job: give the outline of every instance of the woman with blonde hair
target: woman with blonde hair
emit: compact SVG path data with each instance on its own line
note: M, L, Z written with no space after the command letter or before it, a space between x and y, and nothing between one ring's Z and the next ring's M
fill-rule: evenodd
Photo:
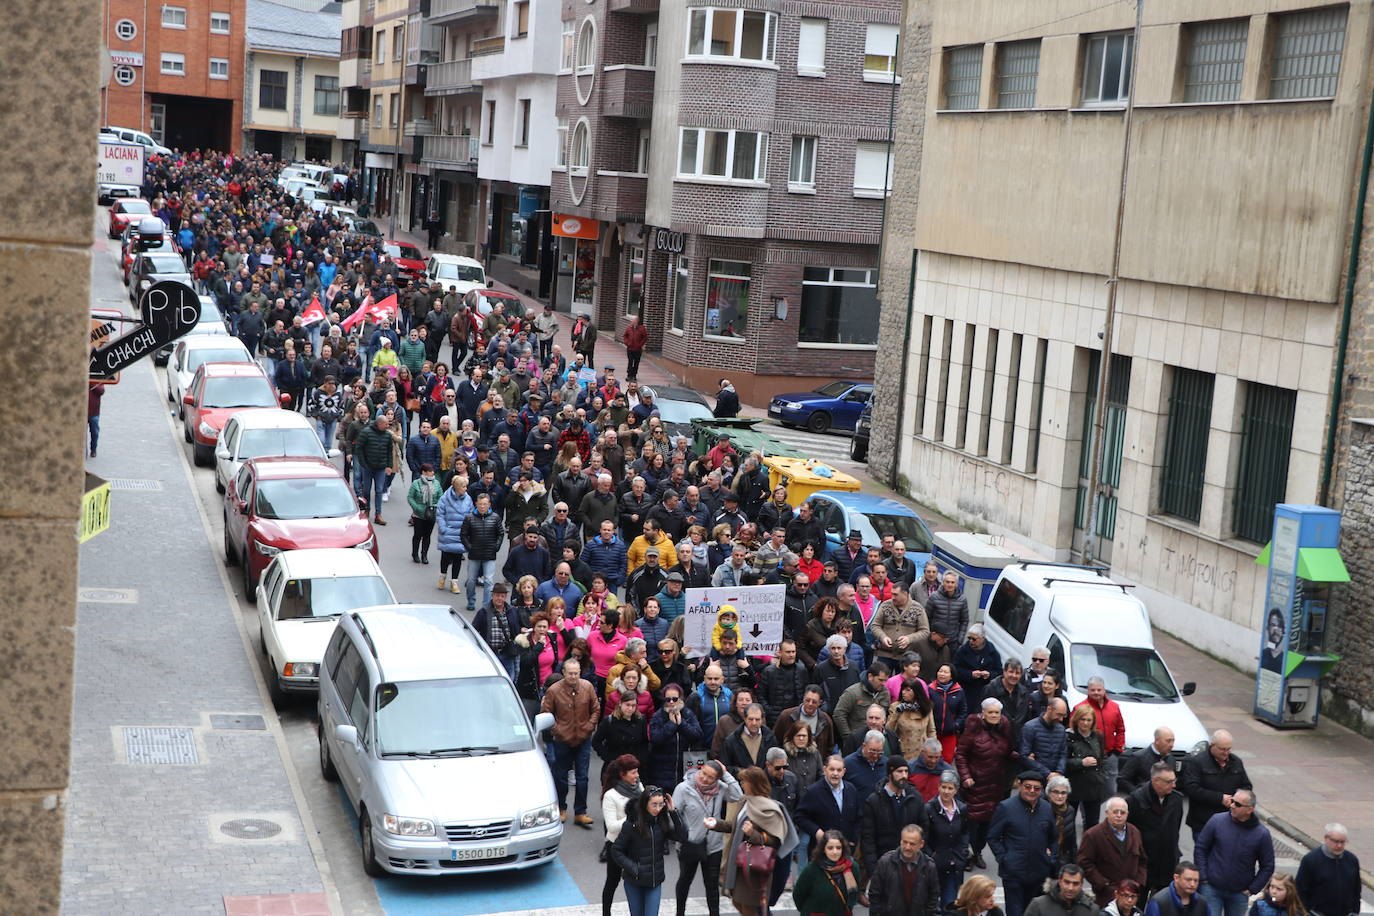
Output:
M519 614L522 628L529 628L531 618L537 613L543 610L543 606L535 596L535 592L538 587L538 581L533 575L525 575L518 579L515 586L511 604Z
M1003 916L1002 910L995 905L995 881L984 875L973 875L964 881L952 906L953 911L964 916Z

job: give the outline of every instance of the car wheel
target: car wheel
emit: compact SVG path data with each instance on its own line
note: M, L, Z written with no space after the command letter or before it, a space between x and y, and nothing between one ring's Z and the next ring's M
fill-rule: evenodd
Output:
M831 422L831 417L826 411L814 411L808 418L806 422L806 428L813 433L821 433L825 432L830 428Z
M373 840L373 834L370 815L365 809L361 809L360 814L361 848L363 871L370 877L376 878L385 877L387 873L377 860Z
M322 722L317 724L317 736L319 740L319 759L322 778L329 782L337 782L338 774L330 756L327 744L325 740Z
M239 561L236 553L230 540L227 528L227 515L225 521L224 544L224 557L226 566L231 567L237 565Z
M251 571L251 564L248 558L248 551L245 549L241 564L242 572L242 579L245 599L249 605L255 605L257 600L256 591L256 583Z
M221 481L217 473L216 472L215 487L217 492L223 495L226 491L225 483Z
M166 388L166 397L168 402L175 404L175 400L172 393L170 386L170 380Z
M857 462L862 462L866 461L867 451L868 447L866 442L861 442L856 438L851 441L850 456L851 460Z
M195 466L200 467L210 466L213 461L213 450L198 443L193 443L193 462Z

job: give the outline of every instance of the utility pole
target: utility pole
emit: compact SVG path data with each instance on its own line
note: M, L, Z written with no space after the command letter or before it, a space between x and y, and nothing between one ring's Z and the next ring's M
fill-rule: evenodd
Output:
M403 196L404 178L403 145L406 111L405 107L407 78L406 73L409 47L410 15L408 7L404 20L398 103L398 118L394 140L394 162L393 197L389 218L389 237L394 239L396 235L396 216Z

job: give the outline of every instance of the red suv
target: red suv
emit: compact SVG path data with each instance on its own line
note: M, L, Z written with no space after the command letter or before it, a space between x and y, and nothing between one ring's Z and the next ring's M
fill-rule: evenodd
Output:
M208 466L214 461L214 453L220 433L231 414L247 408L281 406L275 389L258 363L205 363L197 369L183 399L183 430L185 440L193 445L193 459L196 466Z
M264 457L247 460L226 487L224 507L224 547L226 564L242 566L245 598L254 604L259 577L272 559L283 550L322 548L361 548L377 557L376 537L366 511L361 511L357 500L337 469L324 459L292 457Z
M109 238L119 238L125 229L132 225L136 225L141 218L153 214L148 200L140 198L123 198L115 201L109 208L109 219L108 234Z
M391 240L385 240L382 245L384 253L390 256L397 266L399 275L396 279L402 284L407 280L414 280L418 284L425 275L425 262L423 254L415 245L409 243Z

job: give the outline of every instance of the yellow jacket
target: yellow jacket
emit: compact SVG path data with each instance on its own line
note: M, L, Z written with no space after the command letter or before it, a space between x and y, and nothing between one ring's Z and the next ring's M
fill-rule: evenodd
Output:
M451 470L453 466L453 458L459 445L460 440L456 432L449 430L446 435L443 431L436 429L431 433L439 440L441 447L441 470Z
M627 576L645 563L645 557L647 550L651 547L657 547L660 552L660 566L666 569L677 565L678 561L675 547L670 537L660 531L658 542L649 542L644 535L638 536L631 544L627 552Z

